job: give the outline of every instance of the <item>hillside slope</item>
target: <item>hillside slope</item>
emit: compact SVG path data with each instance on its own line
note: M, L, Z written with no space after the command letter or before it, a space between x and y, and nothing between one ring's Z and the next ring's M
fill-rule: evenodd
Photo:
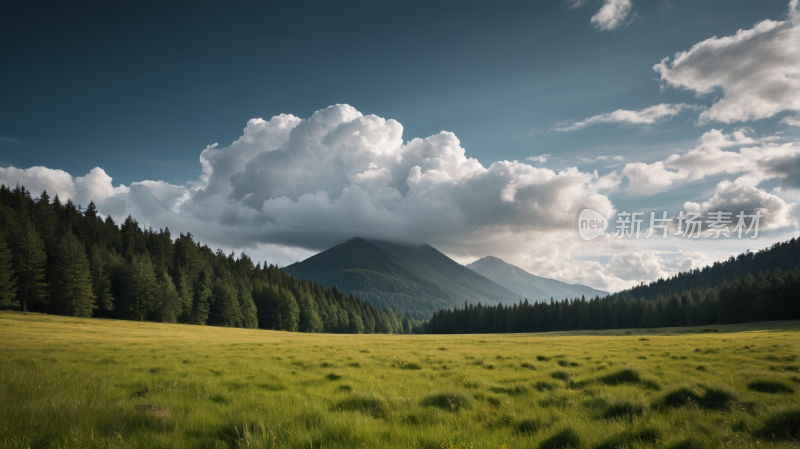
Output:
M583 296L590 298L597 296L604 297L609 293L579 284L571 284L534 275L516 266L507 263L496 257L487 256L466 266L470 269L502 286L523 296L529 300L537 302L546 301L550 299L579 298Z
M307 259L283 268L284 272L298 278L317 282L328 287L335 287L347 294L351 293L376 306L393 308L419 318L428 318L436 310L462 305L466 302L473 303L481 302L491 304L517 302L520 296L465 268L428 245L420 247L404 247L383 242L369 242L357 237Z

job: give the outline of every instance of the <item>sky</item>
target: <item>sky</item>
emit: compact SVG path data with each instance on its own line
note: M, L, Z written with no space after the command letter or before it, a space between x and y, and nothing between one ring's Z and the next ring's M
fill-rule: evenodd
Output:
M429 243L464 264L490 254L539 275L615 291L797 237L800 209L800 19L796 1L704 1L570 0L557 2L292 2L288 4L175 2L3 2L0 13L0 184L23 185L36 194L44 190L83 205L93 200L101 213L120 221L130 213L143 225L191 233L204 243L284 266L356 236L413 244ZM680 238L674 218L669 239L613 237L621 212L643 211L647 228L651 212L676 218L681 211L707 214L716 211L762 215L758 238ZM606 235L588 243L577 236L576 216L588 207L611 221Z

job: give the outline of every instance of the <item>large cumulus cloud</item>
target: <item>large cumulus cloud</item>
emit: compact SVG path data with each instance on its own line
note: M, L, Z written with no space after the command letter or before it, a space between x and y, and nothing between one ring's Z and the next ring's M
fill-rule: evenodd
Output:
M269 121L255 120L249 122L242 138L225 148L209 147L201 155L205 176L178 209L179 213L206 220L217 220L222 227L234 229L215 237L231 245L244 245L248 242L276 243L323 249L355 235L411 243L463 244L465 235L482 233L488 229L516 232L548 231L569 226L575 209L581 204L590 204L608 213L614 210L608 198L595 191L596 176L573 168L558 172L513 161L500 161L486 168L474 158L468 158L456 135L447 132L403 142L403 126L394 120L363 115L350 105L335 105L317 112L305 120L283 115Z

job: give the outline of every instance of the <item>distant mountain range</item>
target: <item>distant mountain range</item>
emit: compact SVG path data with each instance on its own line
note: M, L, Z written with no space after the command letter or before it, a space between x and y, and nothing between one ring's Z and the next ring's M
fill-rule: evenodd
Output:
M417 318L428 319L436 310L461 306L465 303L502 304L516 303L526 297L530 300L555 297L607 294L601 291L534 276L502 261L496 260L533 278L543 287L536 291L538 296L532 296L515 289L510 289L475 270L459 264L429 245L407 246L378 241L369 241L359 238L354 238L302 261L283 268L284 272L297 278L317 282L327 287L336 287L345 294L352 294L380 308L392 308ZM514 284L520 286L535 285L521 281ZM511 276L501 276L497 279L505 279Z
M609 293L579 284L571 284L534 275L516 266L507 263L495 257L488 256L467 265L468 268L500 285L521 295L532 302L547 301L551 298L560 299L585 296L588 300L597 296L604 297Z
M283 268L284 272L297 278L310 280L329 287L336 287L344 293L354 295L378 307L393 308L418 318L427 319L437 310L478 302L495 304L518 302L521 296L464 267L428 245L413 247L401 246L385 242L369 242L360 238L354 238L302 261Z

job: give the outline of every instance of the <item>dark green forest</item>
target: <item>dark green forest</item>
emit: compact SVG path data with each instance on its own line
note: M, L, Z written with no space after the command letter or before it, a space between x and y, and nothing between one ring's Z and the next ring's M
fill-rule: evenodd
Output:
M635 287L603 298L551 300L547 303L530 303L526 300L512 306L494 305L489 306L465 304L463 308L436 311L426 327L428 333L479 333L534 332L687 326L746 323L759 321L800 319L800 241L794 239L777 244L756 253L747 252L729 260Z
M226 254L195 241L190 232L173 239L169 230L142 229L131 215L119 227L110 216L102 220L92 202L85 208L49 197L45 191L36 199L23 187L0 186L0 308L83 317L97 317L308 332L355 333L467 333L534 332L728 324L800 318L800 241L793 239L754 253L746 252L728 260L622 291L604 298L569 298L547 302L486 305L465 300L464 306L438 310L427 323L389 308L379 309L368 302L314 282L293 278L276 266L254 262L245 254Z
M142 229L131 215L119 226L109 217L101 219L93 202L84 208L69 201L63 204L57 196L50 198L45 191L35 200L25 187L0 185L0 308L82 317L97 317L308 332L355 333L409 333L421 331L421 323L392 309L379 309L356 297L316 283L293 278L274 265L253 261L245 254L225 254L220 250L214 251L194 239L190 233L173 238L169 230Z

